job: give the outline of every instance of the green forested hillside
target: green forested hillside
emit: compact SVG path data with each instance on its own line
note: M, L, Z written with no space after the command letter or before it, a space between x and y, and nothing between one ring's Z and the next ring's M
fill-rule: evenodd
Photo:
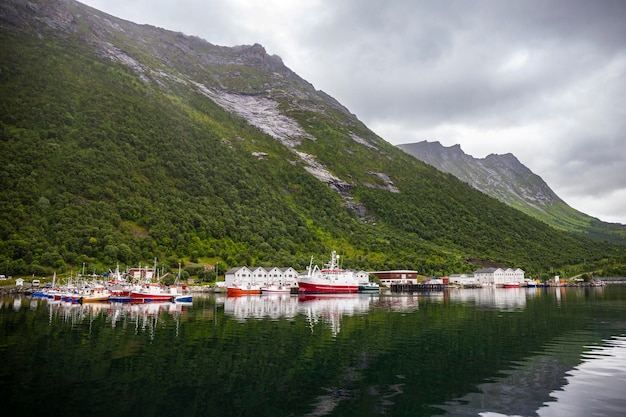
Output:
M624 257L623 247L582 239L543 224L414 159L376 136L338 104L284 69L280 83L272 84L278 69L237 63L238 50L223 49L220 65L210 65L212 51L204 41L160 30L158 45L171 45L164 40L175 38L197 53L156 56L137 44L134 58L144 66L143 72L101 54L94 45L91 10L74 2L43 2L73 13L72 30L52 30L29 18L18 24L5 16L0 31L0 220L0 273L16 275L64 272L85 264L98 271L125 265L152 262L155 256L167 270L185 264L220 262L220 270L235 265L292 266L302 270L313 254L318 261L333 249L344 255L344 266L364 269L411 268L426 274L472 271L475 267L467 258L503 263L535 274L568 265L614 261ZM281 112L296 121L310 137L290 147L219 105L189 82L158 83L148 75L169 69L168 63L203 85L218 86L232 94L262 95L277 101ZM320 181L293 151L313 155L318 163L344 183L336 184ZM107 39L132 54L133 38L129 30L147 30L122 21L127 31L111 33ZM297 90L307 105L294 106L292 92Z

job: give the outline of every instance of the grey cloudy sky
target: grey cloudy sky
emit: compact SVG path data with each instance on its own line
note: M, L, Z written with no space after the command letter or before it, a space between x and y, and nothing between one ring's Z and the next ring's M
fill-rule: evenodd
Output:
M511 153L548 183L551 188L572 207L605 221L626 224L626 1L620 0L421 0L266 0L83 0L85 4L124 19L198 36L212 43L225 46L260 43L269 53L279 55L287 66L316 87L336 98L377 134L394 145L435 139L447 147L458 143L465 152L480 159L491 153Z

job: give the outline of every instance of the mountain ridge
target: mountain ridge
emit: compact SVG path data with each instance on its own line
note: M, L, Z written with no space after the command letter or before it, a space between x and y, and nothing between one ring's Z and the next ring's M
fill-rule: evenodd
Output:
M118 19L71 0L7 0L0 5L0 71L0 195L5 203L0 210L0 269L27 274L66 270L84 263L110 267L117 262L132 264L160 259L169 268L180 263L234 265L288 265L303 269L313 256L324 256L333 248L343 255L345 266L366 269L415 269L442 274L473 269L474 260L504 263L539 273L553 266L620 258L621 247L580 238L549 227L489 197L405 153L373 133L344 106L285 67L280 58L268 54L261 45L219 47L199 38Z
M622 241L626 238L626 226L617 224L603 222L598 219L583 213L571 207L558 196L541 177L537 175L524 165L512 153L500 154L490 154L483 158L476 158L465 153L458 144L447 147L442 145L439 141L425 141L398 145L399 148L420 160L442 171L453 175L477 189L527 214L562 230L599 239Z

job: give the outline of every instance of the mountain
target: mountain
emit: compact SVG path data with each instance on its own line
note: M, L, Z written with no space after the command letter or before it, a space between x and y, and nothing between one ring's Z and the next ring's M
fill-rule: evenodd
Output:
M480 191L524 212L559 229L596 239L626 243L626 225L606 223L576 210L559 198L542 178L535 174L510 153L502 155L491 154L481 159L472 157L464 152L459 145L445 147L437 141L420 141L422 142L398 145L399 148L420 160L444 172L451 174Z
M521 267L534 277L553 268L569 268L587 261L586 268L623 258L623 246L589 240L555 229L492 198L418 160L378 137L337 101L288 69L279 57L270 54L260 45L218 46L196 37L126 21L70 0L6 0L0 5L0 151L0 269L6 274L68 273L71 269L106 270L118 264L133 266L157 261L165 269L177 268L179 262L205 276L203 265L219 263L220 271L232 266L291 266L302 271L314 255L316 264L324 260L333 249L343 256L344 267L368 269L416 269L426 274L471 271L486 261Z

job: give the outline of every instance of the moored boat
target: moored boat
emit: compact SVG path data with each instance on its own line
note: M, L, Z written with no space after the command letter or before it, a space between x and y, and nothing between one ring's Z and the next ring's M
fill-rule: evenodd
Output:
M101 302L105 302L109 300L111 294L110 291L103 286L95 286L87 288L83 291L82 296L81 302L84 303Z
M360 282L359 285L358 291L362 293L375 292L379 292L380 288L379 284L375 282Z
M186 285L181 285L181 267L179 263L179 268L177 278L174 285L170 286L170 293L174 296L173 301L180 303L191 303L193 300L193 295L189 291Z
M272 283L261 287L261 293L264 294L290 294L291 292L291 287L286 285L276 283Z
M111 290L111 294L109 298L109 301L120 302L130 302L131 300L131 288L121 289L117 288L119 289L113 289Z
M227 287L227 292L228 296L252 295L257 294L261 294L261 287L259 284L249 283L241 283L235 282Z
M320 269L316 264L313 268L312 261L305 274L299 275L298 280L299 292L304 293L357 293L359 289L359 282L358 278L354 272L341 269L338 264L339 256L336 251L332 251L330 262L324 266L326 268Z
M173 300L176 294L172 294L169 288L160 286L161 285L144 283L140 288L131 291L130 296L130 301L141 302L171 301Z
M520 288L520 283L518 282L508 282L504 283L504 288Z
M226 293L227 291L227 286L225 281L218 281L215 283L214 292L217 293Z
M193 299L193 296L190 294L186 294L184 295L178 295L174 297L174 301L178 303L192 303Z
M99 294L93 294L83 295L81 301L83 303L100 303L104 302L109 301L110 295L111 294L105 293L101 293Z

